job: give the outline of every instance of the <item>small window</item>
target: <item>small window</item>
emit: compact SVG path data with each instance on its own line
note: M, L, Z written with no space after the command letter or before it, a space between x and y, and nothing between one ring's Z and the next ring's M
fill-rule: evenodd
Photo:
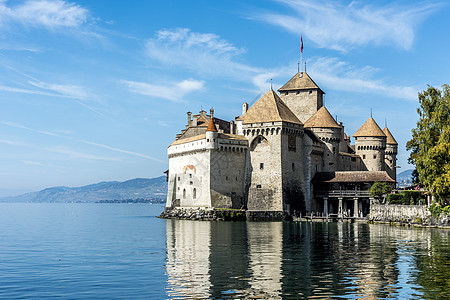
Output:
M193 197L195 200L196 196L196 188L194 188L193 191Z
M183 189L183 199L187 198L186 197L186 189Z
M264 163L260 163L260 169L263 170L264 168Z
M332 162L330 162L329 165L334 165L334 163Z
M310 90L309 92L310 96L312 94L312 90Z
M365 153L364 155L363 153L363 159L367 158L366 157Z
M192 178L192 174L189 174L189 178Z
M180 181L180 177L178 177L178 181Z
M194 182L190 181L190 185L193 185L193 183Z
M356 157L351 157L351 161L354 162L356 162Z
M296 164L292 163L292 170L295 171L295 165Z
M376 159L378 157L375 155L374 154L373 159Z
M226 176L226 181L228 181L228 176Z
M296 91L296 94L299 95L300 93L300 91Z
M257 186L256 184L256 188L260 189L261 187L262 186L258 184Z

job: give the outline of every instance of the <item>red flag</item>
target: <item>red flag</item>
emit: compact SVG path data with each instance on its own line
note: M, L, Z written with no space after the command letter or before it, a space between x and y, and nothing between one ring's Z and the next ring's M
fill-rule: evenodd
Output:
M303 47L302 34L301 37L301 54L303 51Z

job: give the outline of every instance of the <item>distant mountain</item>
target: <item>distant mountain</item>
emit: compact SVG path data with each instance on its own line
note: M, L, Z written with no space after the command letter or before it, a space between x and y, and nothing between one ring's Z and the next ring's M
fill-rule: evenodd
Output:
M400 187L402 187L409 186L413 184L412 182L411 175L413 171L413 169L408 169L406 170L401 172L397 174L397 182L398 182Z
M48 188L37 192L33 192L15 196L0 198L0 202L33 202L37 203L46 202L56 202L60 203L69 202L95 202L103 200L116 200L146 198L157 198L155 199L165 198L167 193L167 184L165 176L150 179L142 178L137 178L122 182L113 181L109 182L104 182L78 187L64 187L66 186Z

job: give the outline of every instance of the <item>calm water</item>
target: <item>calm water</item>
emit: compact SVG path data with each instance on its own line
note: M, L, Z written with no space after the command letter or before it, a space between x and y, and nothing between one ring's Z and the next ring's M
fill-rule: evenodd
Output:
M30 298L85 299L195 299L299 299L356 298L379 299L387 298L406 299L450 299L450 230L424 229L411 229L381 225L328 223L254 222L210 222L163 220L155 218L162 210L162 206L141 204L0 204L0 299Z

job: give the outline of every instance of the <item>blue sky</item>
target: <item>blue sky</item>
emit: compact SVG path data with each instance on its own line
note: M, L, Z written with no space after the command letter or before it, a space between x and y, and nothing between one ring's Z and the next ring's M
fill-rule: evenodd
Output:
M344 123L346 132L351 136L369 118L371 107L376 121L383 129L385 121L399 143L399 164L403 170L408 168L405 144L417 119L417 92L426 89L428 84L439 87L449 82L450 6L444 1L314 1L310 0L206 1L127 1L97 0L93 1L34 0L30 1L0 1L0 192L34 190L60 185L77 186L103 181L159 176L168 168L167 147L186 123L186 112L214 108L216 117L230 120L239 115L242 102L252 103L270 88L270 78L277 89L297 72L300 34L304 42L303 60L307 62L307 72L326 93L325 104L331 113Z

